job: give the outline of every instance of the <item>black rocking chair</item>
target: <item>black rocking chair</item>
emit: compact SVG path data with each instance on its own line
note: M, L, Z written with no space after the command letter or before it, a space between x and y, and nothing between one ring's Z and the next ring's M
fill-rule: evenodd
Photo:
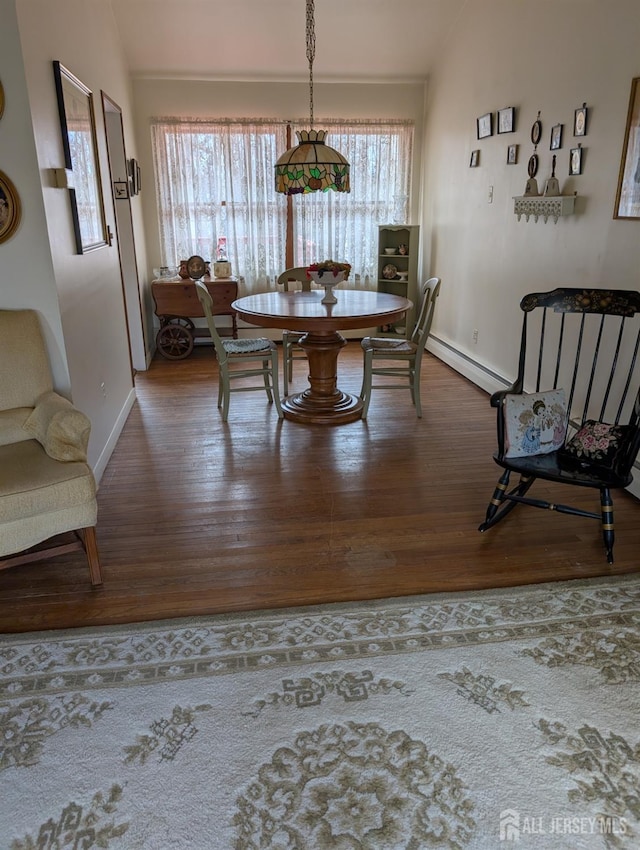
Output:
M608 563L613 563L614 527L611 490L628 486L632 480L632 468L640 446L640 365L638 361L640 342L640 291L565 288L526 295L519 304L524 314L517 379L510 388L492 394L490 404L497 409L498 450L494 455L495 462L504 469L495 489L479 531L485 531L497 523L517 505L522 504L600 520ZM544 393L562 388L565 392L568 427L560 446L546 453L510 456L507 408L516 393L522 403L527 393ZM600 491L600 513L531 498L526 495L536 478L596 489ZM508 491L511 471L520 475L517 485Z

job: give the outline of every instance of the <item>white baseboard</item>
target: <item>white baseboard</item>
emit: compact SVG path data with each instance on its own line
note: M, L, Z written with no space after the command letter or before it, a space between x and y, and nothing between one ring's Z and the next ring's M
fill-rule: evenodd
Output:
M135 388L132 388L123 406L106 443L93 469L94 475L98 485L100 481L126 422L128 416L136 400Z
M505 389L511 382L481 364L443 340L430 335L427 345L427 350L472 382L490 394L499 390ZM634 465L634 480L625 490L640 500L640 458Z
M431 335L428 340L427 350L475 384L490 394L508 387L511 382L484 366L442 339Z

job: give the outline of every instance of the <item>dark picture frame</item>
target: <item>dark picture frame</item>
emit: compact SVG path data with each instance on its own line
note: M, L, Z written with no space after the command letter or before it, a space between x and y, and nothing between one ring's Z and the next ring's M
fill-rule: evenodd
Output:
M8 176L4 172L0 171L0 243L5 242L13 236L19 226L21 218L21 204L19 195L14 185Z
M479 165L479 161L480 153L479 149L471 151L470 159L469 163L469 167L476 167Z
M573 136L578 137L585 136L587 133L587 122L588 110L585 102L583 105L574 111L574 121Z
M542 133L542 123L538 117L534 122L531 128L530 138L532 143L536 146L538 145L541 139Z
M614 210L614 219L640 219L640 76L632 80L627 117Z
M497 111L497 133L499 134L515 132L515 107L506 107Z
M139 194L141 189L141 173L139 165L135 158L131 158L128 162L128 171L130 187L130 192L131 196Z
M477 127L477 137L479 140L493 135L493 113L489 112L481 116L476 119Z
M563 124L557 124L552 126L551 130L550 139L550 150L559 150L562 146Z
M4 110L5 104L5 99L4 90L1 80L0 82L0 119L2 118Z
M582 175L582 153L583 153L581 145L570 149L569 166L569 175L573 176Z
M99 162L92 91L58 61L54 59L53 67L65 162L65 167L73 172L73 188L68 188L70 199L77 253L82 254L107 245L107 232Z
M513 164L517 164L518 160L518 144L510 144L507 149L507 164L511 165Z

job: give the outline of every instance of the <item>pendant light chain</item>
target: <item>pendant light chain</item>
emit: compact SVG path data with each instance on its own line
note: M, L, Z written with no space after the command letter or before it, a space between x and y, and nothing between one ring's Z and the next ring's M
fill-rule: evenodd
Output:
M313 94L313 63L315 56L315 39L314 16L314 0L307 0L306 5L306 55L308 60L309 66L310 112L310 129L313 129L314 121Z
M315 57L316 42L314 20L314 0L306 0L306 53L309 69L309 91L310 125L309 130L297 130L298 145L290 147L277 159L275 167L276 185L276 192L288 195L292 195L331 190L338 192L350 192L349 163L343 155L325 142L326 130L314 130L313 75L313 65ZM292 256L293 252L288 245L286 257ZM286 142L290 145L290 136Z

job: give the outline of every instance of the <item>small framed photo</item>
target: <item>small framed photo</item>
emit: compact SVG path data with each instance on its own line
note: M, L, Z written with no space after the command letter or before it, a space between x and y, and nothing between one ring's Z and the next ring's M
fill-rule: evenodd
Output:
M128 185L128 181L114 181L113 185L114 193L114 197L117 199L125 199L129 197Z
M517 164L518 158L518 144L510 144L507 149L507 164Z
M515 128L514 115L515 117L515 111L514 107L509 107L498 110L497 115L497 134L514 132Z
M477 118L477 138L482 139L493 135L493 113L487 113Z
M578 147L570 149L569 172L570 177L582 174L582 148L579 144Z
M573 135L577 137L584 136L586 135L587 123L587 108L585 102L582 106L575 110L574 117L574 128Z
M129 173L130 195L133 196L139 194L139 168L136 158L131 158L128 163Z
M477 149L471 152L469 167L477 167L479 164L480 151Z
M557 124L552 126L551 130L550 143L550 150L557 150L561 148L562 142L563 124Z

